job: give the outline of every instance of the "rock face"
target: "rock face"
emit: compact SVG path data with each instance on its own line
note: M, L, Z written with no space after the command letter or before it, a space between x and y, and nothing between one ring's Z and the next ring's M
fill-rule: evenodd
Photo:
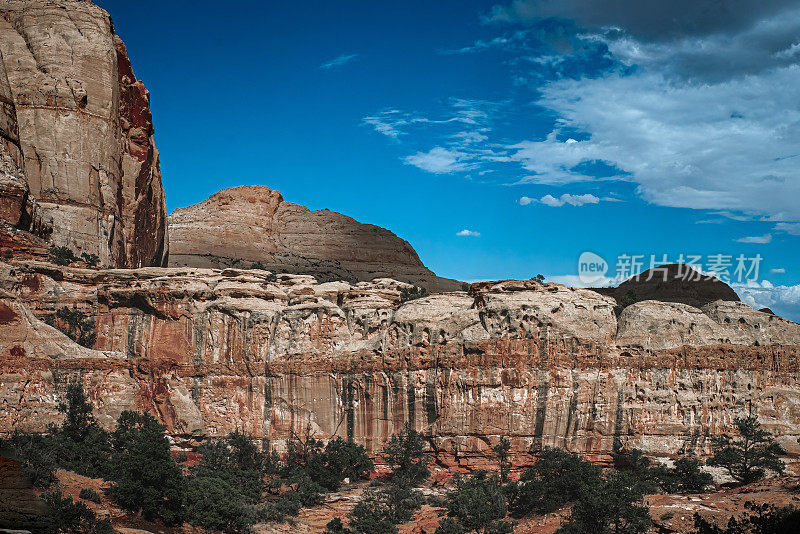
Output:
M302 206L284 201L280 193L263 186L241 186L220 191L201 203L174 211L169 218L171 266L211 267L220 268L233 266L246 267L257 261L275 272L313 275L322 280L369 281L375 278L388 277L437 291L455 290L460 286L459 282L438 277L425 267L410 244L384 228L360 223L347 216L326 210L311 211Z
M0 432L42 429L59 418L55 407L69 380L81 380L103 423L110 426L122 409L148 410L159 417L179 445L240 429L281 450L292 435L310 427L319 438L351 437L376 454L407 421L428 436L441 464L467 464L485 455L501 435L508 435L517 453L554 445L605 459L617 443L659 455L710 452L710 437L729 430L735 416L753 412L793 455L800 455L800 387L797 382L800 353L800 325L754 310L741 303L718 301L700 309L681 304L644 301L628 307L617 320L614 300L592 291L530 281L509 281L474 284L469 293L452 291L400 304L400 282L383 278L353 285L343 282L318 283L310 276L278 275L256 270L184 268L96 271L57 267L30 260L0 267ZM93 349L80 347L42 321L64 306L81 310L95 321L97 338Z
M22 156L16 167L20 172L24 166L25 187L18 172L16 186L37 201L45 219L52 221L53 243L100 256L101 263L125 267L165 264L167 252L164 199L147 92L133 74L124 46L114 34L110 16L91 2L72 0L5 0L0 7L0 52L3 56L8 86L0 73L0 100L6 118L13 99L18 133L18 142L8 119L0 118L0 129L13 135L3 135L7 148L21 150ZM2 217L13 225L16 212L4 201ZM2 172L0 177L5 185L12 172Z
M625 281L615 288L599 288L594 291L613 297L620 303L627 305L637 301L652 300L681 303L696 307L701 307L707 304L718 300L731 301L740 301L739 297L731 287L718 279L705 277L697 271L685 265L671 264L661 266L644 272Z
M36 532L42 532L47 526L50 512L44 502L38 498L35 490L26 476L18 460L0 455L0 529L13 529L2 531L22 533L28 531L19 529L29 529Z

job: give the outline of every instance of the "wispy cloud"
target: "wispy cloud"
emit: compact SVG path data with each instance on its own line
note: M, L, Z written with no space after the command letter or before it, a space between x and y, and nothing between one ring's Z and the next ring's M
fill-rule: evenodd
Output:
M755 236L743 237L735 241L742 243L761 244L766 244L772 242L772 234L768 233L761 236Z
M785 268L775 268L770 270L770 273L777 274L785 274L786 272Z
M466 229L465 229L456 233L457 236L466 237L477 237L481 235L480 233L472 230Z
M405 163L415 166L425 171L437 174L446 174L458 171L467 171L475 166L469 162L469 155L465 153L437 146L426 152L418 152L403 159Z
M537 199L524 196L519 199L519 203L524 206L534 203L540 203L552 207L560 207L565 205L580 206L587 204L596 204L602 201L618 201L618 199L607 197L601 199L594 195L590 194L585 194L575 195L566 193L557 198L549 194Z
M341 66L355 59L360 54L343 54L331 60L320 65L320 69L329 69L335 67Z
M800 236L800 223L779 223L775 225L775 230L785 232L791 235Z

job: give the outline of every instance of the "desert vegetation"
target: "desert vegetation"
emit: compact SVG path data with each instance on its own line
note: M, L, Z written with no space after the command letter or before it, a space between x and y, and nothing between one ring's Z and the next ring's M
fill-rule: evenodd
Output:
M1 445L13 451L34 484L44 490L43 497L51 512L49 532L100 534L114 532L108 519L98 519L87 503L100 503L104 496L92 488L81 488L78 501L62 493L54 473L58 468L110 482L103 491L106 498L126 512L168 525L187 523L214 532L249 533L256 523L284 521L298 514L302 508L324 503L324 494L340 490L343 484L366 480L376 468L363 447L338 437L326 442L314 438L308 428L303 436L294 436L284 456L262 452L249 436L238 432L202 443L197 450L198 462L186 467L186 455L172 456L165 428L151 415L124 410L111 433L100 426L79 383L68 383L58 407L64 416L60 425L51 425L46 434L14 434ZM432 458L423 435L408 426L391 438L384 451L385 476L369 485L347 517L328 522L327 534L394 534L426 503L441 511L437 534L481 533L500 534L513 532L518 520L567 510L558 533L644 533L655 527L644 496L659 493L698 493L715 485L697 458L680 457L671 466L655 465L639 450L617 451L611 469L603 469L571 452L549 447L537 452L534 464L512 477L509 439L503 438L493 447L497 468L455 476L442 496L425 497L419 488L429 479ZM737 436L716 438L710 465L724 468L737 485L752 483L770 473L783 473L783 450L753 416L736 419ZM794 508L749 504L747 512L720 526L696 514L694 521L695 534L761 534L796 531L800 515Z

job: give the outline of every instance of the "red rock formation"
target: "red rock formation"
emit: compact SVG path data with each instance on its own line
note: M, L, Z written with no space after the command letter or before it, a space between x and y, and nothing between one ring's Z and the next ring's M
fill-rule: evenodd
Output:
M421 286L433 291L457 290L460 285L457 281L437 277L425 267L410 244L386 229L358 222L347 216L327 210L310 211L306 207L284 201L280 193L263 186L241 186L220 191L201 203L174 211L168 219L171 245L170 265L202 267L248 267L254 262L260 262L267 268L280 273L311 274L321 280L370 281L375 278L388 277Z
M53 241L78 251L98 254L102 263L126 267L164 264L166 260L165 209L146 91L133 75L124 47L115 35L109 15L91 2L30 0L6 0L0 7L0 44L17 119L19 140L24 168L25 186L41 208L45 219L53 222ZM3 209L2 218L15 225L16 212Z
M702 309L650 301L631 306L616 320L613 300L591 291L529 281L509 281L476 285L470 295L458 291L399 304L400 283L386 279L352 285L340 282L318 284L309 276L281 275L276 281L268 272L187 268L91 271L26 262L3 266L0 287L7 294L0 316L0 433L18 429L35 430L58 418L56 400L70 378L81 378L104 423L110 425L121 409L133 408L155 412L179 442L187 443L241 429L280 449L291 435L309 425L318 437L349 436L375 452L408 421L428 435L444 463L468 463L485 454L501 435L509 435L517 453L550 445L607 458L616 442L666 456L689 451L709 453L711 436L729 429L735 416L754 412L792 454L799 454L800 390L796 383L800 353L800 325L750 309L742 303L719 302ZM81 348L39 320L62 306L78 307L97 319L97 350Z

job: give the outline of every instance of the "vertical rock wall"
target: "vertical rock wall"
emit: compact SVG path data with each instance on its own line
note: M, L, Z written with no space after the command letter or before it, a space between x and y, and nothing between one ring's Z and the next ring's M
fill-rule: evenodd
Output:
M30 193L53 224L53 243L97 255L103 264L127 267L164 264L166 258L165 207L146 89L134 77L124 47L115 35L109 14L90 2L77 1L7 0L0 7L0 45L15 106L26 180Z

